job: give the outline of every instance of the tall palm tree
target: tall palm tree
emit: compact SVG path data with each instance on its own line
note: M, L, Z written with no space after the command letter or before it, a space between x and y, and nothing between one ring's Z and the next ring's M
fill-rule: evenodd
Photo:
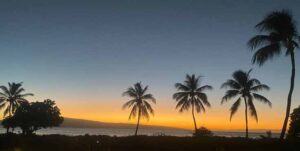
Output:
M22 87L22 82L18 83L11 82L13 83L8 83L8 87L4 86L0 86L0 90L2 90L2 92L0 92L0 109L7 107L6 108L4 111L3 115L5 118L8 114L9 117L13 115L17 108L18 106L19 108L20 103L27 102L29 102L24 98L28 96L33 96L33 94L31 93L22 93L26 90L23 88Z
M270 88L266 85L261 83L258 79L252 78L250 78L250 74L251 70L247 72L241 70L237 70L232 75L233 79L230 79L226 81L226 82L222 84L221 88L229 88L222 99L221 104L228 101L229 100L238 97L237 99L233 104L230 109L231 114L230 115L230 119L231 121L232 117L237 111L239 107L242 100L242 98L245 104L245 110L246 132L246 138L248 138L248 108L251 116L255 118L256 122L258 122L258 118L256 110L253 101L255 99L259 101L268 104L271 108L271 103L268 99L263 96L259 94L256 93L263 90L269 90Z
M285 50L285 55L290 56L292 68L291 74L290 85L287 101L286 113L281 133L280 140L284 138L289 117L293 91L294 90L295 72L295 49L299 47L300 38L296 27L296 23L291 14L285 10L280 11L276 11L272 12L266 16L263 20L256 25L256 28L263 34L257 35L250 39L248 43L252 50L258 49L255 53L252 60L254 64L255 63L261 66L268 60L271 60L275 56L280 56L281 52Z
M173 99L175 99L177 103L176 108L177 110L179 107L179 112L182 112L186 110L189 110L190 106L192 109L192 115L194 123L195 132L196 134L197 126L194 110L196 109L196 113L205 112L205 106L209 107L211 106L208 100L207 95L203 92L206 90L211 90L213 86L208 85L200 86L200 76L196 77L194 74L190 76L187 73L185 81L182 83L175 83L175 88L179 91L174 94L173 95Z
M154 115L154 111L151 106L150 103L146 102L149 100L153 103L155 104L156 103L156 99L154 98L152 94L147 93L148 87L148 86L143 87L141 83L142 82L135 83L133 87L129 87L123 94L123 96L127 96L131 98L131 100L130 100L123 105L123 109L127 108L131 108L131 111L128 119L135 118L137 114L138 117L136 118L138 118L135 132L135 136L136 136L138 131L140 120L140 118L144 118L149 119L149 113L153 115Z

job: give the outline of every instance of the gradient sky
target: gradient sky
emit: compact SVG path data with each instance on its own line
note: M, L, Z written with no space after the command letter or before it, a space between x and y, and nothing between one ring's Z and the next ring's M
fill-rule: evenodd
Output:
M149 86L149 91L157 98L157 103L154 107L156 114L148 121L142 121L142 124L161 125L185 128L193 128L191 112L179 113L175 110L175 103L171 96L175 92L174 83L183 81L186 73L192 73L204 75L203 84L211 84L215 89L207 93L212 106L206 113L197 115L198 125L207 127L211 129L244 129L244 110L243 105L230 123L229 118L229 109L233 101L220 106L220 100L225 91L219 89L222 82L230 78L233 71L239 69L249 70L254 67L252 75L271 87L271 91L262 93L273 102L272 110L266 105L255 101L260 122L250 119L249 129L280 129L285 111L290 75L290 61L288 57L279 57L259 68L251 65L252 54L246 46L248 39L257 33L254 27L268 12L279 9L290 9L293 13L296 20L300 21L300 0L250 0L246 1L226 0L211 0L207 1L185 0L147 0L109 0L105 1L69 0L1 0L0 5L0 63L2 64L0 76L0 84L5 85L9 82L23 82L27 92L33 92L35 96L27 99L31 101L42 100L47 98L55 100L60 108L63 116L109 122L136 123L128 120L129 110L122 110L121 106L128 99L120 95L128 87L140 81ZM300 104L299 84L300 80L299 58L297 53L296 84L293 98L292 109Z

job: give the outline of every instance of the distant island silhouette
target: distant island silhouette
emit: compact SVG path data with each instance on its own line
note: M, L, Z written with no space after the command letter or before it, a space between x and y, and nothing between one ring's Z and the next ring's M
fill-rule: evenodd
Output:
M82 119L71 118L65 117L64 121L61 125L60 127L64 127L81 128L112 128L110 129L117 128L125 128L134 129L136 125L137 124L119 123L114 123L97 121ZM183 130L187 130L189 129L171 127L164 126L150 125L141 125L141 127L146 128L164 129Z

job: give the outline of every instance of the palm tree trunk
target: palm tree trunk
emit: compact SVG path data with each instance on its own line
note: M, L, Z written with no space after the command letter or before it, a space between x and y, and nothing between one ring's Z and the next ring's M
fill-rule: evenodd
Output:
M138 119L136 127L135 136L137 136L138 128L139 128L140 118L141 112L139 108Z
M245 114L246 128L246 138L248 138L248 115L247 117L248 113L248 105L245 97L244 96L245 108Z
M294 49L292 49L290 56L291 56L292 70L290 82L290 88L288 96L287 103L286 113L284 121L283 126L280 137L281 140L283 140L285 136L287 125L290 114L290 110L292 98L292 94L294 89L295 71L295 62Z
M10 103L9 110L9 117L8 115L9 119L12 115L11 110L10 109L11 105ZM6 129L6 133L8 134L9 132L10 126L8 125Z
M195 133L197 132L197 126L195 117L194 112L194 103L192 103L192 114L194 123Z

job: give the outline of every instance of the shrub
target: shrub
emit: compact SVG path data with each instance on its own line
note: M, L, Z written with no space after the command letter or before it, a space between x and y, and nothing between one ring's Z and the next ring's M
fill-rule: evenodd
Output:
M208 137L213 136L212 130L211 132L209 129L208 129L204 127L199 127L201 128L197 129L195 133L193 133L193 136L196 137Z
M291 114L289 129L287 135L287 139L300 139L300 105L298 108L294 109L292 113Z

